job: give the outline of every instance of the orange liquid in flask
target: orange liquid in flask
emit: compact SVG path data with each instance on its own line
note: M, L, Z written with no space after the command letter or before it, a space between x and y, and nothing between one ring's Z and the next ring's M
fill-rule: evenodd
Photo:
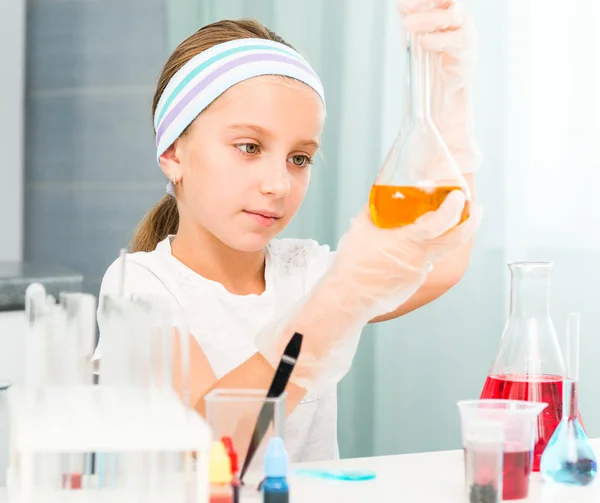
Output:
M409 186L373 185L369 198L370 210L374 223L381 228L393 228L413 224L419 217L428 212L437 210L450 192L463 189L457 186L437 187L430 189L425 189ZM469 201L466 202L461 218L460 224L469 217Z

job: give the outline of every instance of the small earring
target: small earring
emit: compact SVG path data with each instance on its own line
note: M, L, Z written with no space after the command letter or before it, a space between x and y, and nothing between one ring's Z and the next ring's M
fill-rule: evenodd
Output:
M175 173L173 176L173 184L176 185L178 184L177 177Z

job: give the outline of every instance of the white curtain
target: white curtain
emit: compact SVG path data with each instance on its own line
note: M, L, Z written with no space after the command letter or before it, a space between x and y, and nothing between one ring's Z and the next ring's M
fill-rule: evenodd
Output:
M595 386L600 380L596 356L600 353L600 315L597 290L600 280L600 142L600 3L595 0L579 0L568 4L554 0L512 0L507 3L507 69L505 80L507 104L505 116L505 167L507 230L507 257L512 260L520 258L550 260L556 263L552 293L554 321L560 334L564 333L564 319L568 311L582 312L581 357L581 405L583 417L590 436L600 435L600 413Z
M507 176L511 189L519 190L519 197L510 197L511 215L510 225L524 237L518 246L580 251L600 249L600 232L593 232L600 219L600 200L596 193L600 180L600 152L598 145L600 134L600 34L597 28L600 20L600 4L593 0L579 0L566 10L564 2L555 0L508 1L509 30L507 44L508 73L505 77L509 102L506 117Z

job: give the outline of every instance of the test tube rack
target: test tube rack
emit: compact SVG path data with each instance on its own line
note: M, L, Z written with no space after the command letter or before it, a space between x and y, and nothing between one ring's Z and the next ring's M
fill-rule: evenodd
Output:
M11 422L10 464L7 475L9 503L60 502L66 501L115 502L208 502L207 462L210 434L204 421L196 414L184 406L177 396L156 396L151 399L129 390L118 390L100 386L74 388L60 387L46 390L46 400L31 408L22 389L15 387L9 392L9 406ZM90 468L93 452L95 461L95 469Z
M172 345L161 343L158 358L155 351L144 352L135 344L111 344L130 333L133 325L140 330L131 337L139 342L156 334L149 316L144 323L135 308L129 314L130 300L120 300L121 318L118 323L109 323L102 357L115 373L103 382L101 369L100 384L93 384L88 346L90 335L90 317L91 310L90 296L71 297L66 304L76 305L75 313L55 303L36 287L26 303L26 314L29 323L26 344L26 380L24 385L11 387L8 396L10 429L9 466L7 473L8 503L56 503L61 502L119 503L152 502L187 503L207 503L209 499L208 466L211 433L206 421L182 400L182 392L172 383ZM144 307L160 311L158 304L149 302Z

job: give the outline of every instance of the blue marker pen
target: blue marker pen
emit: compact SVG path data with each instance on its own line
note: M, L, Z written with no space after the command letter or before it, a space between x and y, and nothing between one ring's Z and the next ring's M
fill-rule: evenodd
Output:
M265 479L262 485L263 499L263 503L289 503L289 488L287 478L289 467L289 460L282 437L273 437L270 440L265 457Z

